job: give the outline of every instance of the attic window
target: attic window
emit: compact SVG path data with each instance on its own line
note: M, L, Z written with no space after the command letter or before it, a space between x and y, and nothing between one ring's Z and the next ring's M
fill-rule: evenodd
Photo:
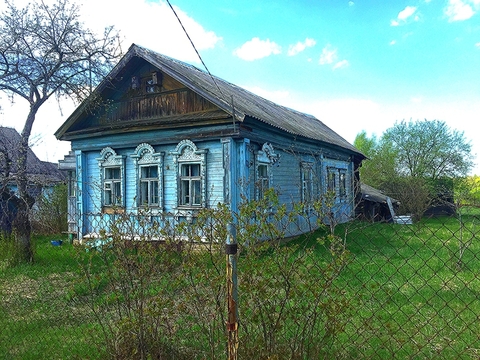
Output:
M140 80L138 76L132 76L131 81L131 88L134 90L138 89L140 86Z
M151 77L148 77L145 82L145 87L146 93L152 93L157 92L161 89L162 85L162 74L156 71L151 72Z

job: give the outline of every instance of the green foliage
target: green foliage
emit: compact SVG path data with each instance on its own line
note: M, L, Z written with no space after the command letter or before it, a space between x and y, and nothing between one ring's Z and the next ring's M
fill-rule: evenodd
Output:
M89 257L83 260L84 285L77 287L78 296L89 297L89 306L101 327L103 335L99 346L107 345L107 350L114 358L184 358L213 359L224 358L227 337L226 326L227 302L226 285L226 257L223 248L227 234L227 225L233 222L238 226L239 266L243 270L238 275L242 306L240 311L241 325L239 354L244 358L259 359L274 356L279 359L310 358L326 354L344 328L351 306L341 289L335 287L336 280L349 259L344 240L332 234L321 236L321 242L284 244L287 229L300 213L288 213L286 204L281 204L275 191L269 188L262 199L242 203L238 214L232 215L227 206L219 204L217 208L200 210L191 221L180 221L160 226L149 221L149 209L137 216L121 214L109 226L109 231L100 231L106 241L100 250L89 252ZM324 249L324 258L320 261L311 261L318 248ZM326 201L320 201L314 208L331 214L331 209L325 209Z
M239 359L339 359L366 358L477 359L479 324L475 319L480 311L477 290L480 286L478 209L462 207L463 230L455 217L424 219L410 226L385 223L370 224L358 221L337 225L333 234L325 227L288 242L249 241L243 236L238 257L240 326ZM59 247L50 245L51 237L36 238L37 254L35 264L24 264L0 270L0 353L7 359L70 358L107 359L112 358L134 358L211 359L225 358L225 255L223 251L224 223L231 221L231 216L220 208L205 211L191 223L177 223L162 227L145 219L143 237L126 237L134 222L126 216L117 218L110 237L116 246L93 251L66 243ZM462 255L461 269L458 265L458 239L471 242ZM189 242L183 237L195 229L201 233L203 241ZM165 236L155 241L147 242L147 236Z
M388 195L400 201L401 205L400 212L412 214L419 219L428 207L433 204L452 202L453 185L447 184L451 179L465 176L473 165L471 150L471 145L461 132L449 128L445 122L437 120L424 120L422 121L401 121L385 131L379 139L373 137L369 139L364 131L358 134L355 143L367 155L368 159L364 161L360 170L360 178L362 182L382 190Z
M37 200L32 210L31 220L33 232L40 234L54 234L63 232L67 230L67 188L66 184L58 184L50 191L49 189L45 190Z
M466 175L473 165L471 150L471 145L464 136L462 132L450 129L444 121L434 120L425 120L421 121L403 121L395 123L393 127L386 130L382 137L382 142L391 143L397 154L396 162L399 175L421 178L437 179L443 177L454 177Z
M18 249L18 245L13 235L9 235L4 233L4 234L0 235L0 270L4 270L8 268L14 267L20 263L21 259L21 254L22 254L20 249Z

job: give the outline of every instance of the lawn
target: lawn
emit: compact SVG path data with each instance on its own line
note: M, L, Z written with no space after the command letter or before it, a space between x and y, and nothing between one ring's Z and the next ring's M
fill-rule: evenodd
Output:
M358 221L338 226L335 233L345 241L348 257L337 276L333 277L331 287L318 289L318 293L331 298L329 302L319 301L320 314L328 316L322 340L326 338L332 322L338 322L338 327L331 333L323 353L327 358L430 359L478 359L480 355L480 248L476 214L464 213L462 228L457 218L426 219L412 225L404 225L381 223L371 224ZM52 246L50 241L59 237L36 237L36 260L34 264L0 269L0 354L6 359L64 359L107 358L108 354L98 318L93 315L90 296L78 263L89 263L98 286L108 275L100 261L82 248L74 247L65 240L62 246ZM202 298L207 304L209 295L223 301L223 293L215 284L224 281L221 255L218 263L208 256L195 260L195 272L190 271L188 279L179 279L172 275L180 269L179 263L158 271L162 282L149 285L149 292L160 293L168 297L152 315L162 319L163 341L179 348L189 348L201 358L224 358L223 319L208 311L208 306L196 317L182 318L183 323L195 320L195 326L173 325L166 330L167 316L177 316L181 312L190 314L184 303L179 303L176 297L185 296L191 305ZM279 257L273 252L267 251L253 263L241 253L238 262L240 289L240 354L246 354L242 347L248 340L250 349L256 345L252 339L247 340L246 333L254 328L250 322L255 321L250 291L274 289L268 281L263 288L245 283L247 279L260 283L262 279L246 276L244 270L266 267ZM309 248L306 273L311 272L312 278L320 278L314 271L327 269L333 256L327 243L316 241L323 233L318 232L283 245ZM300 320L296 317L278 326L288 328L281 335L295 336L294 326ZM293 283L304 276L286 271L286 283ZM275 313L283 303L270 299ZM249 352L249 358L265 358L260 352ZM212 335L220 345L204 344ZM183 292L188 288L196 292L190 296ZM463 247L464 252L459 262L459 249ZM97 286L94 291L101 293L103 287ZM108 301L98 296L94 301ZM280 330L272 326L272 334ZM265 302L258 302L258 307L265 306ZM305 284L314 289L317 284ZM286 306L300 306L286 302ZM181 288L178 283L185 280Z

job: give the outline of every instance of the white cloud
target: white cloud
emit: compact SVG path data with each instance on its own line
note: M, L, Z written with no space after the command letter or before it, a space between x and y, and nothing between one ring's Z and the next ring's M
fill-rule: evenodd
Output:
M480 48L480 42L479 42L474 45L478 48Z
M334 71L336 69L347 67L349 64L350 63L346 60L342 60L338 62L333 66Z
M327 44L323 49L319 60L319 64L322 65L329 65L333 64L332 68L333 70L345 67L349 65L349 63L346 59L340 60L338 58L338 50L329 44Z
M391 40L393 41L390 41L389 45L393 45L392 46L396 44L398 42L395 40Z
M106 26L113 25L119 30L127 48L133 43L140 45L184 61L199 62L198 57L173 12L165 1L154 2L142 0L130 0L126 6L118 6L117 0L84 0L81 9L83 14L82 18L89 27L99 32ZM174 6L176 12L198 51L214 48L222 39L213 32L205 29L189 15L178 7Z
M272 55L276 55L281 53L281 47L277 44L269 40L261 40L257 37L256 37L249 41L248 41L238 48L233 51L233 54L244 60L251 61L263 58Z
M391 20L390 25L393 26L399 26L403 24L405 24L411 19L413 19L413 21L418 21L419 17L417 11L417 7L413 6L406 6L403 10L399 12L396 19Z
M400 21L401 20L405 21L415 13L417 9L417 7L411 6L407 6L405 9L400 12L399 13L397 17Z
M356 4L352 1L349 1L348 4L351 8L352 7Z
M480 9L480 0L449 0L448 4L444 10L444 13L447 17L449 22L468 20Z
M364 129L374 131L379 135L391 125L386 120L385 111L380 104L370 99L350 98L339 98L322 101L314 101L302 106L300 110L315 116L348 141L352 143L358 133Z
M319 60L319 64L321 65L325 65L334 63L337 59L338 58L337 53L337 49L332 47L329 43L323 49Z
M289 48L288 52L288 56L293 56L303 51L308 47L312 47L315 46L316 42L314 39L310 38L306 38L304 42L298 42L294 45L290 45Z

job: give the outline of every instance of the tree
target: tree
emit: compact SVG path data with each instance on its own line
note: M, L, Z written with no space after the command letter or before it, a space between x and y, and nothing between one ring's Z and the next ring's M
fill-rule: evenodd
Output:
M368 138L364 131L358 134L354 143L368 158L363 164L360 170L360 177L362 181L381 190L400 201L402 205L402 210L420 217L429 206L441 200L452 199L453 187L447 185L452 183L449 179L459 178L466 175L473 165L473 157L471 153L471 145L464 136L462 132L450 129L445 122L437 120L424 120L422 121L404 121L398 122L392 127L386 130L378 140L374 137Z
M466 176L473 165L473 157L471 153L471 145L462 132L450 129L445 122L437 120L424 120L422 121L401 121L385 131L379 141L373 136L370 140L364 131L358 134L354 143L369 159L362 165L361 176L364 181L374 186L398 176L421 178L433 181L443 178Z
M381 139L377 139L376 136L368 137L365 131L361 131L356 137L354 141L354 146L358 148L367 158L362 164L360 171L360 177L361 181L371 186L379 188L383 188L385 184L390 182L393 177L394 179L396 172L396 152L390 143L385 142Z
M473 158L471 154L471 146L470 142L466 140L463 133L456 130L450 129L444 121L434 120L422 120L424 121L408 122L402 121L397 123L383 134L382 141L391 144L396 152L396 164L398 174L412 177L427 178L432 180L436 180L443 177L452 177L465 176L473 165Z
M79 20L79 7L67 0L58 0L50 6L43 0L28 5L24 8L16 8L13 1L6 0L7 8L0 16L0 90L12 97L23 98L30 105L21 136L22 140L18 150L18 159L16 181L20 203L14 224L18 244L24 260L33 261L30 237L31 231L29 211L35 200L29 195L26 168L28 146L31 132L37 113L44 103L53 96L59 97L69 97L79 102L91 92L92 86L102 80L121 53L119 38L113 27L106 28L103 35L98 36L84 26Z

